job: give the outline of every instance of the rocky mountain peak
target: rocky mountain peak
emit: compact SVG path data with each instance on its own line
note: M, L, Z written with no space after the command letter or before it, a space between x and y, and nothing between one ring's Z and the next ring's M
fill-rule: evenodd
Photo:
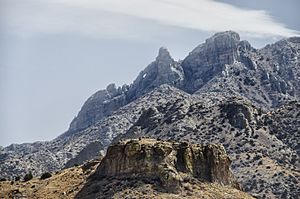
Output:
M163 46L159 48L159 51L158 56L170 56L170 53L168 49L166 48L168 47Z
M206 40L206 43L213 41L215 42L222 41L230 40L235 42L239 42L240 41L240 37L239 34L233 31L223 31L225 32L220 32L216 33L211 37Z
M173 60L170 54L170 53L166 47L160 47L159 50L158 55L156 59L156 61L169 61Z
M155 61L158 69L158 71L160 74L163 73L168 73L168 70L170 70L172 63L174 66L175 61L174 60L171 56L170 53L166 47L162 47L160 48L159 49L158 56L157 56Z
M231 31L226 31L218 33L209 38L202 44L197 47L183 60L182 65L185 75L185 88L187 91L192 93L199 89L209 81L217 75L221 73L225 70L225 65L230 65L239 59L239 47L245 51L250 48L245 41L241 43L239 34L235 32ZM239 46L240 43L243 45Z
M106 90L110 95L114 96L118 94L118 90L115 84L113 83L109 84L106 88Z
M224 32L220 32L215 34L211 37L207 39L206 38L205 47L207 48L205 48L207 52L212 52L216 54L223 53L230 53L234 54L235 53L233 52L237 50L237 46L240 41L240 37L238 33L231 31L226 31Z
M148 92L161 85L166 84L174 85L175 84L179 84L184 78L183 71L181 65L172 58L169 52L164 46L159 49L158 55L155 60L144 69L138 76L130 87L127 96L129 101L138 97Z

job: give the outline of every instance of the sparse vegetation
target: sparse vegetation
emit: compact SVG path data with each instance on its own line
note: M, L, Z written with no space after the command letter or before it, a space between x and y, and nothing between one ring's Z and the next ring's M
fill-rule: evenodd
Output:
M184 68L183 81L186 74L189 81L176 88L188 89L189 95L168 85L157 89L161 82L161 75L167 82L171 70L164 70L159 73L152 71L151 67L157 68L155 64L147 68L148 76L142 80L146 82L135 81L129 89L136 88L131 94L127 93L127 88L121 94L116 91L112 100L107 96L104 104L102 104L102 97L94 96L92 105L86 105L73 124L79 129L70 140L50 141L51 148L44 147L56 156L54 162L36 154L38 148L32 145L26 150L26 165L22 157L14 156L15 151L7 158L1 154L0 159L5 159L6 168L17 168L26 166L35 170L39 168L48 169L49 165L63 167L65 156L60 154L67 152L67 158L71 158L91 140L105 138L101 149L106 147L115 136L124 138L146 135L164 140L179 141L184 140L207 144L211 143L218 144L222 143L232 158L232 163L237 178L248 191L260 197L296 198L297 194L296 190L299 183L299 173L298 169L300 149L299 140L299 131L300 103L296 101L284 104L285 100L295 99L299 98L299 63L290 61L296 54L291 51L297 47L299 52L299 38L297 43L286 42L290 45L282 47L285 42L257 50L250 50L238 40L237 46L242 49L241 54L232 54L236 50L226 45L226 53L216 45L211 45L210 52L206 53L205 48L199 48L183 62ZM82 172L77 177L93 172L89 164L78 167L78 161L70 161L70 167L75 166L70 171L69 179L73 179L73 172L78 171ZM48 180L42 180L34 179L25 184L32 184L35 180L42 184L53 180L54 176ZM118 186L124 182L117 181L104 189L110 192L111 187ZM65 171L53 171L52 175L63 176ZM9 179L18 173L8 173L4 177ZM131 98L130 105L123 107L127 102L127 98ZM136 181L132 180L126 184L136 185ZM130 193L139 192L135 190L126 190ZM194 152L187 151L186 153L195 156ZM12 182L16 186L23 182ZM147 193L148 189L142 189L142 193ZM118 100L125 100L120 105ZM206 66L210 69L212 65L212 70L206 70ZM95 187L95 191L99 191L99 187ZM60 194L65 192L55 190ZM131 129L129 134L127 127ZM213 54L216 49L217 55Z
M33 177L32 173L30 172L24 176L23 180L26 182L32 179Z
M52 174L48 172L44 173L43 173L40 178L41 180L46 179L52 177Z

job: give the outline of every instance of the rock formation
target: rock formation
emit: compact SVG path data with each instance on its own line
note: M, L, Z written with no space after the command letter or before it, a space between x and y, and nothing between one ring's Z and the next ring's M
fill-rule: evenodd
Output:
M98 156L99 156L99 152L103 147L101 143L97 141L93 142L92 142L89 144L79 152L77 156L71 159L65 164L65 168L67 168L71 167L75 165L79 165L84 163L85 162L89 160L91 160Z
M159 49L159 53L155 61L149 65L141 72L133 83L129 88L127 95L128 101L131 101L147 93L157 87L163 84L177 85L180 86L182 81L183 81L184 77L183 71L181 65L173 59L170 55L169 51L166 48L162 47Z
M240 41L240 37L237 33L230 31L218 33L211 37L212 38L207 39L205 43L198 46L186 57L182 63L182 65L185 75L185 89L189 92L194 92L199 89L203 86L210 80L220 73L225 70L225 65L229 65L234 63L238 58L238 46Z
M49 174L47 178L34 178L28 181L19 181L13 182L2 180L0 182L0 198L43 198L47 199L60 198L97 199L116 198L158 198L162 199L177 198L188 198L192 199L196 198L211 199L216 198L220 199L224 198L239 199L254 199L250 195L231 186L236 186L235 181L229 169L229 159L221 145L194 145L186 143L174 143L152 140L154 139L141 139L122 142L114 146L109 146L109 151L104 159L89 161L83 164L59 171L55 173Z
M187 142L168 142L154 139L142 138L143 139L124 140L110 146L105 156L97 168L88 181L75 198L129 198L133 197L138 198L216 198L252 198L241 192L237 183L230 170L230 160L223 146L214 144L210 145L195 144L191 144ZM220 189L224 193L219 193Z
M63 135L65 136L77 132L93 124L101 119L106 116L110 115L114 111L127 104L126 99L125 93L129 87L125 85L122 88L120 87L117 88L115 84L109 84L105 90L101 90L92 95L84 104L79 112L77 117L74 118L70 125L69 131Z
M224 149L221 145L212 145L190 144L186 142L179 143L173 142L157 141L153 139L142 139L138 140L130 140L122 141L108 148L107 153L97 169L95 175L100 179L104 177L131 176L133 175L138 178L148 178L159 179L164 187L169 190L175 191L179 191L184 176L188 175L207 182L214 182L238 188L237 184L230 170L230 164L231 162Z
M174 61L166 47L161 47L155 61L146 67L137 77L130 86L126 85L117 88L114 84L108 85L106 89L98 91L87 100L75 119L71 122L69 130L63 135L68 135L79 131L99 121L121 107L129 103L159 86L165 84L171 85L189 93L199 93L215 91L222 92L237 92L248 98L253 103L261 107L268 109L279 106L287 100L295 99L299 99L300 93L299 89L300 85L300 67L298 61L300 58L300 43L298 37L287 38L261 49L255 49L246 41L241 41L239 36L236 32L230 31L218 33L207 39L205 43L199 45L181 62Z
M51 141L11 145L0 150L0 177L12 178L17 175L22 175L30 171L36 175L49 171L59 170L77 158L81 160L89 160L91 156L83 157L92 142L99 142L100 150L103 154L110 144L124 138L137 138L145 135L161 139L182 141L187 140L197 143L207 143L223 144L232 159L232 169L243 188L255 196L263 198L267 197L292 198L297 196L300 179L299 168L299 119L300 73L300 37L286 38L260 49L255 49L246 41L241 40L239 35L232 31L217 33L194 49L183 61L175 61L166 48L161 48L156 59L141 72L131 85L119 87L112 84L105 89L97 92L86 101L78 114L71 123L68 131Z

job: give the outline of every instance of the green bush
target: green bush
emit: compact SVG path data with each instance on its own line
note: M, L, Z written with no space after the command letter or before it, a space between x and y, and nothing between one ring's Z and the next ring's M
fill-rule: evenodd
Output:
M51 173L47 172L45 173L43 173L40 178L41 180L49 178L52 176Z
M30 180L34 177L33 176L31 172L29 173L24 176L24 180L25 182Z

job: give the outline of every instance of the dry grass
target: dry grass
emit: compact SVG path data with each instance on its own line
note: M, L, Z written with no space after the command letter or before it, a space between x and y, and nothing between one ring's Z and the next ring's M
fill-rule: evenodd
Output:
M14 198L48 199L74 198L77 194L87 183L88 178L95 170L98 164L97 164L88 169L84 169L80 166L74 167L60 171L47 179L41 180L38 178L34 178L27 182L18 181L13 184L9 181L4 182L0 182L0 191L1 193L0 198ZM233 188L213 183L202 183L195 181L187 182L183 183L182 189L177 193L168 193L159 188L159 184L147 183L140 181L136 181L137 183L128 182L133 186L126 186L126 183L121 181L122 187L115 192L109 198L122 199L126 198L130 199L137 198L146 198L169 199L183 198L194 199L242 199L253 199L250 195ZM86 198L108 198L102 193L100 188L98 192L91 195L86 196ZM110 186L110 184L116 184L109 180L105 186ZM84 192L80 194L85 195Z
M4 182L0 182L0 190L1 194L0 197L9 198L13 198L13 196L21 196L25 198L38 198L49 199L70 198L74 198L78 191L82 188L86 181L88 176L90 175L90 172L85 172L82 168L78 166L63 170L53 175L52 177L42 180L38 178L34 178L27 182L18 181L13 184L9 181ZM94 168L91 169L94 170Z

